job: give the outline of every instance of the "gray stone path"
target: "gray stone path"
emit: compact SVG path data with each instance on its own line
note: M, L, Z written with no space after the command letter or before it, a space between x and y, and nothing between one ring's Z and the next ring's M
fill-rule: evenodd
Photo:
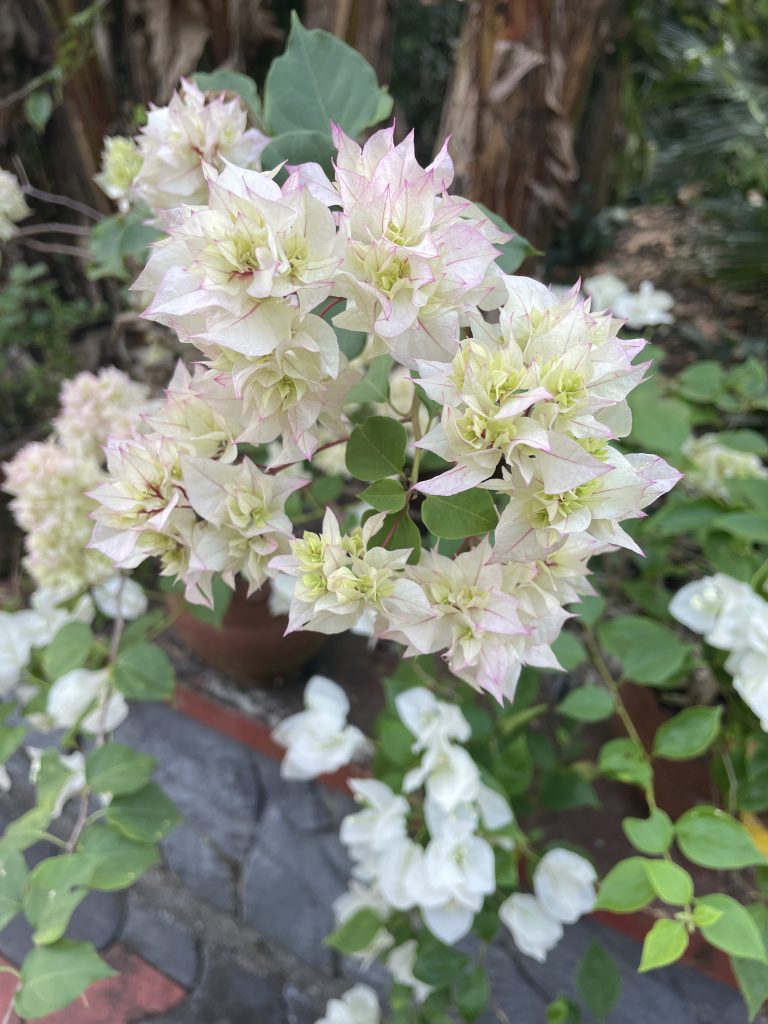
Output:
M186 817L184 825L164 842L164 866L151 871L129 894L92 894L74 914L72 936L92 939L100 949L119 939L189 991L188 1000L171 1012L151 1019L156 1024L314 1024L328 999L361 978L359 968L326 948L321 941L332 925L331 901L346 888L349 863L337 836L338 823L352 805L347 797L314 784L290 783L281 779L277 763L164 706L138 704L119 731L118 738L152 754L158 759L158 779ZM522 956L504 939L493 946L489 956L496 1005L505 1016L488 1011L480 1024L546 1024L545 1005L561 994L575 995L573 976L578 959L597 934L620 966L624 985L620 1001L610 1020L616 1024L743 1024L747 1016L736 993L688 968L676 967L639 977L635 972L639 951L637 944L590 919L566 929L565 939L542 966ZM30 796L24 756L18 754L10 766L16 784L0 810L0 818L14 818ZM0 934L0 953L17 962L29 946L29 931L16 921ZM47 849L34 849L37 858L49 854ZM375 984L382 976L376 973L366 980Z

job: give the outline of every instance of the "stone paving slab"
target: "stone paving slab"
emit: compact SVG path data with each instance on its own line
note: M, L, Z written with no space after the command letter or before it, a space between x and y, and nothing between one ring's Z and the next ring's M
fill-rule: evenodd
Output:
M362 979L386 991L386 976L379 970L362 975L358 964L331 953L321 942L332 923L331 902L346 886L350 863L338 838L338 823L353 805L348 796L317 784L285 782L275 761L164 706L136 704L117 737L158 758L158 779L186 815L185 824L163 843L164 866L153 870L126 894L96 894L82 903L74 924L79 938L89 938L102 948L113 943L158 971L182 994L178 1002L125 1020L156 1024L315 1024L329 998ZM547 1004L561 994L575 995L574 969L590 942L599 935L619 967L625 987L610 1024L742 1024L747 1017L736 991L680 966L638 977L639 944L589 919L567 928L565 938L542 966L520 955L504 937L487 954L497 1004L482 1017L481 1024L545 1024ZM31 794L24 755L14 757L11 774L18 784L0 809L0 818L16 816ZM0 953L17 963L29 942L29 932L15 923L0 934ZM78 1010L55 1024L122 1024L120 1017L77 1016ZM37 858L51 852L42 847L31 854Z

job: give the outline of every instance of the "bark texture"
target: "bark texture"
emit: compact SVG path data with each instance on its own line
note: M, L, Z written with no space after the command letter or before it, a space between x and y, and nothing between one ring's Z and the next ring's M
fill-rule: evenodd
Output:
M556 223L568 220L570 204L579 175L575 144L597 70L609 46L617 11L616 0L470 0L459 44L455 68L439 136L452 135L451 151L456 165L458 191L493 208L538 248L545 248Z
M112 206L91 180L96 172L104 135L123 130L136 103L166 103L181 76L194 72L203 57L209 66L225 66L245 71L247 59L262 47L282 39L282 34L262 0L112 0L89 28L73 32L71 19L86 10L88 0L0 0L0 163L9 167L12 154L19 154L34 186L68 196L109 213ZM41 138L37 140L26 123L23 105L31 80L53 67L61 67L60 86L45 84L54 99L54 110Z

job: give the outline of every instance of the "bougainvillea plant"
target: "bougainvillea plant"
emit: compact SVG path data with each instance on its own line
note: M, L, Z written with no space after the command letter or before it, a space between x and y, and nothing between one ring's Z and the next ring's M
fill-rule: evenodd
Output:
M110 738L132 699L166 700L173 691L173 667L154 639L164 624L130 574L148 560L184 589L187 602L214 608L220 586L244 580L250 592L271 584L289 599L289 629L335 633L364 628L377 640L399 645L403 661L386 684L386 707L370 740L347 721L348 699L333 681L315 676L306 687L305 710L277 727L286 777L305 780L372 753L372 775L350 784L361 809L345 818L340 835L354 865L349 889L335 904L337 927L327 941L344 954L385 963L393 980L385 1012L373 990L361 984L327 1006L325 1024L473 1021L494 1001L485 970L485 947L502 926L522 953L542 962L569 925L596 906L621 914L655 905L640 970L678 960L694 932L731 955L752 1009L765 982L764 907L748 911L729 893L699 893L675 850L703 867L742 869L766 863L749 830L729 812L703 803L673 821L656 799L654 758L688 759L723 741L721 703L687 708L660 727L648 752L622 696L623 682L672 687L704 657L665 624L626 611L625 597L606 608L589 577L639 560L643 510L677 484L682 474L658 455L637 452L629 398L648 373L643 340L624 337L622 320L592 307L576 287L563 295L514 272L527 246L479 206L450 192L453 170L447 145L427 168L415 160L412 135L398 142L392 126L357 139L388 115L391 103L366 62L338 40L294 23L287 49L270 70L262 109L251 81L228 71L183 83L167 107L152 110L136 139L108 139L100 183L123 211L96 231L96 249L146 220L159 235L134 286L149 318L173 330L190 353L159 402L115 372L84 376L66 386L53 437L23 450L6 469L16 515L27 534L26 568L38 588L28 609L0 614L0 678L8 721L0 733L3 762L24 742L28 727L64 729L60 743L31 757L38 802L0 838L0 927L22 912L34 927L34 946L19 972L15 1009L28 1020L51 1013L111 971L90 945L65 938L70 916L89 890L127 887L158 860L157 844L178 821L176 809L151 779L153 760ZM759 571L751 583L717 576L678 591L671 614L722 652L736 692L759 714L758 683L764 681L768 614ZM536 801L554 812L594 804L597 775L641 788L649 816L622 822L636 855L617 863L601 881L588 856L524 820ZM713 478L766 481L761 463L722 455L711 440L691 439L686 450L721 517ZM616 969L600 946L589 949L578 970L585 1005L602 1020L618 995ZM544 735L541 673L579 669L589 658L593 666L558 704L554 736ZM330 499L321 519L312 481L317 469L350 478L354 505ZM583 726L614 716L626 732L585 753ZM729 718L746 737L761 732L751 712L729 700ZM43 838L60 848L29 871L22 852ZM564 996L549 1007L552 1022L578 1019L578 1007ZM652 572L637 577L637 601L659 588ZM747 635L733 624L745 613L755 625Z

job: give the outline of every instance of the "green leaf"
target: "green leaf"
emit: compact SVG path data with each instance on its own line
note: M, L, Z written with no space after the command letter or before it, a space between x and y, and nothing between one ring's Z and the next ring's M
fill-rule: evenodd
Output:
M565 671L571 671L587 661L587 653L583 643L573 632L563 631L551 645L552 650Z
M693 863L705 867L729 869L736 869L754 865L766 865L766 860L757 848L747 830L735 819L722 810L703 804L686 811L677 821L675 829L677 843L684 855Z
M480 536L496 528L498 516L491 494L477 487L457 494L448 496L431 495L427 497L422 506L422 519L428 530L436 537L447 539L461 539L472 536Z
M335 148L329 133L316 130L297 130L281 133L272 139L262 152L260 159L263 170L270 170L283 163L294 165L311 162L318 163L331 176L333 172L333 158L335 154Z
M397 512L403 508L406 498L406 494L401 483L397 480L389 479L383 479L373 483L360 493L359 497L378 511Z
M21 909L27 876L27 867L23 856L17 850L5 850L0 852L0 931L2 931Z
M118 214L103 219L92 227L89 240L92 262L88 269L88 277L94 281L106 277L114 277L120 280L127 280L134 276L125 263L127 257L138 263L144 263L149 245L163 236L161 232L143 223L146 215L137 209L125 214Z
M377 730L380 750L388 760L399 766L407 765L415 759L411 749L414 742L413 734L397 719L387 717L381 720Z
M399 512L387 515L380 530L373 535L369 543L369 547L386 545L387 550L393 550L411 548L412 552L408 559L409 564L418 562L421 550L421 537L418 528L406 512Z
M620 662L627 678L636 683L654 685L663 684L682 668L690 648L687 644L682 643L672 631L649 618L636 615L626 615L602 623L598 628L598 635L602 646Z
M768 966L754 960L738 957L732 957L731 962L738 985L746 1004L750 1021L754 1019L768 998ZM761 904L751 904L747 909L759 930L764 944L768 939L768 908Z
M658 808L653 810L647 819L643 819L628 817L622 821L622 827L627 837L634 847L643 853L654 855L664 854L670 848L674 835L674 826L666 812Z
M395 361L388 354L373 358L369 364L364 378L354 385L348 394L346 401L353 403L387 403L389 396L389 389L390 373Z
M708 403L713 402L725 385L726 374L724 369L718 362L711 360L705 360L686 368L680 373L675 382L678 393L689 401Z
M724 430L718 433L718 440L723 444L736 450L759 455L763 457L768 456L768 441L764 435L756 430L744 429Z
M655 895L646 870L646 859L638 857L631 857L619 862L603 879L600 885L596 908L612 911L616 913L630 913L645 907L653 900Z
M133 841L108 825L100 823L91 825L82 834L77 851L86 859L91 868L90 887L102 891L114 891L126 888L134 884L144 873L159 862L160 858L156 848L146 843Z
M697 927L701 927L710 926L723 915L721 911L703 904L700 904L693 908L691 916L694 923Z
M582 807L600 807L600 801L592 785L577 772L566 767L558 767L543 773L540 780L539 797L541 804L549 810L562 811ZM527 788L528 779L518 792Z
M3 852L24 850L31 846L42 838L50 822L51 811L42 807L33 807L8 825L0 841L0 848Z
M702 545L705 559L710 563L711 570L723 572L735 579L745 582L749 581L759 565L760 559L752 551L749 545L744 543L743 539L738 539L720 532L711 532L704 537Z
M73 622L65 625L61 628L43 654L43 668L48 679L54 681L70 671L84 666L86 662L94 642L94 636L90 626L84 623Z
M264 112L268 130L274 135L300 130L329 132L331 121L337 124L354 139L374 123L385 109L374 70L362 56L342 41L324 31L304 29L297 15L292 13L290 33L284 53L272 62L265 83Z
M768 517L749 512L732 512L721 515L714 519L712 526L734 537L755 543L768 544Z
M388 417L371 416L361 425L354 428L347 444L346 455L346 462L349 472L358 479L371 482L399 474L403 469L407 439L406 431L401 423Z
M587 625L594 626L601 617L605 609L605 599L599 594L583 596L578 605L573 606L573 612Z
M197 72L190 77L202 91L213 93L227 91L237 93L248 107L255 119L259 122L261 115L261 105L257 85L253 79L242 73L229 68L220 68L212 72Z
M35 929L33 939L37 945L48 945L58 941L64 934L72 914L88 893L88 885L93 867L81 854L60 854L42 861L30 872L24 900L24 913Z
M581 1020L581 1011L576 1003L564 996L560 996L546 1007L546 1018L547 1024L580 1024Z
M602 773L623 783L637 785L644 787L648 785L652 778L652 770L644 751L639 745L629 738L618 738L607 742L600 749L598 765Z
M608 690L603 687L595 685L587 685L571 691L557 707L557 712L576 721L585 722L595 722L605 720L612 715L615 707L614 700Z
M689 903L693 897L693 882L689 873L682 867L670 861L662 860L647 860L646 869L652 887L657 897L669 904L683 906Z
M504 744L503 753L499 755L493 766L494 773L502 783L507 793L513 796L526 792L530 787L533 777L533 765L528 742L528 736L525 732L521 732L510 741ZM542 779L542 789L544 784Z
M367 948L372 942L384 923L380 915L370 908L366 907L359 910L340 925L326 937L325 944L346 955L351 955Z
M518 234L503 218L489 209L480 202L473 204L499 228L514 236L504 243L493 243L502 253L495 259L498 265L505 274L514 274L527 257L543 254L533 246L522 236Z
M733 503L745 505L759 512L768 508L768 479L747 478L731 477L724 481L728 489L729 494ZM718 511L722 510L718 506Z
M694 533L708 528L714 518L722 512L722 506L707 498L681 498L676 495L674 500L669 500L657 511L653 513L652 528L661 537L672 537L684 533Z
M754 918L743 905L728 895L717 893L704 896L696 901L697 905L720 911L720 916L710 924L700 926L700 931L710 944L733 956L756 961L768 965L768 956L763 936Z
M450 984L458 974L468 963L468 956L444 944L430 935L420 939L413 973L418 979L437 988Z
M41 757L36 782L38 806L50 815L55 808L62 790L71 777L71 771L62 760L57 750L52 748L45 751Z
M20 1017L30 1020L38 1019L65 1007L96 981L115 976L116 972L99 957L91 943L62 940L54 945L33 949L25 959L21 969L21 986L15 995L14 1008Z
M131 622L127 622L120 638L119 651L123 651L129 647L146 641L150 635L160 632L166 624L167 618L167 613L160 611L152 611Z
M629 439L632 446L647 451L652 451L678 459L681 447L691 432L692 417L690 408L686 403L678 399L665 397L656 380L652 379L645 382L632 393L628 399L632 414L632 431Z
M38 90L26 97L23 107L26 120L38 135L42 134L47 124L53 110L53 102L50 93L44 90Z
M176 807L159 787L155 783L150 783L134 794L113 798L107 809L106 820L129 838L142 842L155 842L161 840L181 822L181 816Z
M175 684L175 676L173 666L165 652L155 644L140 644L129 648L119 655L114 667L113 679L115 687L127 697L139 700L152 701L161 701L169 699L173 695Z
M19 747L23 741L27 733L27 728L23 725L15 726L0 726L0 764L4 764L15 752Z
M342 352L351 360L360 354L363 350L367 341L367 334L357 331L352 331L342 327L332 325L337 337L338 344ZM334 310L334 315L338 311Z
M130 747L116 742L108 742L88 753L86 760L86 779L90 788L99 793L110 793L116 795L131 794L144 787L151 777L156 762L154 757L134 750Z
M474 1021L485 1010L490 998L490 987L487 973L483 968L478 966L461 973L455 982L453 988L453 992L457 1007L466 1021Z
M598 940L593 940L578 964L576 975L576 981L579 994L589 1010L600 1021L606 1020L621 993L621 976L614 962Z
M715 740L719 732L722 714L722 707L690 707L678 713L659 727L654 738L653 755L670 760L683 760L696 757L704 753Z
M680 959L687 948L689 941L688 933L683 923L675 920L661 919L656 921L644 939L640 965L638 969L639 973L666 966Z

